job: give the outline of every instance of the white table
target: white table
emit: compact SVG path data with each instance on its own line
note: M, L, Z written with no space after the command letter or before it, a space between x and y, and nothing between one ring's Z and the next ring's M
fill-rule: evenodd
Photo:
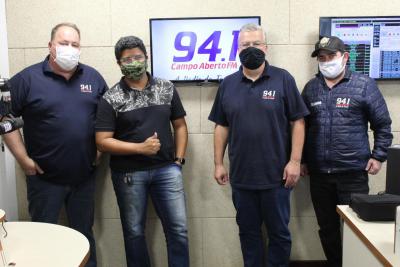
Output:
M367 222L360 219L356 213L347 205L337 205L337 211L344 221L343 230L343 267L368 267L383 266L391 267L393 266L400 267L400 255L394 255L394 222Z
M9 263L16 263L15 267L84 267L89 257L89 242L82 234L70 228L53 224L29 222L7 222L3 224L8 234L4 239L4 231L0 226L0 237L8 264Z

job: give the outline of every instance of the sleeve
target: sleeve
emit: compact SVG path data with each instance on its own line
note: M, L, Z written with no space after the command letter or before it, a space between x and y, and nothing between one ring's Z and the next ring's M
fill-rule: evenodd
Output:
M105 81L101 74L99 74L100 78L99 76L100 81L99 84L99 89L100 91L99 90L100 95L104 95L105 92L109 89L106 82Z
M374 80L370 79L367 85L366 95L367 111L368 120L370 123L370 127L373 132L374 138L374 145L371 157L382 162L386 160L387 156L387 148L391 145L393 137L391 130L391 125L392 121L385 101L383 97Z
M109 89L105 80L104 81L104 77L95 69L91 67L88 67L88 70L91 70L91 78L94 82L96 85L97 94L99 98L104 95L105 92Z
M306 114L304 118L307 125L307 121L309 120L309 115L311 114L310 107L310 101L308 97L307 92L311 89L309 89L312 85L309 81L304 87L301 93L301 97L306 108L308 112L308 114Z
M10 79L10 83L11 87L10 89L11 103L11 112L13 116L18 117L22 115L25 107L27 103L27 96L29 92L29 86L20 73L19 73Z
M186 116L186 111L185 111L181 101L178 93L174 86L173 88L173 96L171 102L171 114L170 119L171 121Z
M219 125L221 125L226 127L230 126L227 120L226 115L223 109L222 100L223 92L222 94L223 89L222 84L221 85L218 89L212 108L208 118L209 120L214 122Z
M285 79L285 97L284 95L285 105L286 115L289 119L291 121L295 121L304 117L308 115L310 113L309 112L305 104L303 99L300 94L294 79L288 72Z
M116 114L112 106L103 98L102 97L98 105L97 110L95 128L96 133L97 132L114 132L116 127L115 128L116 122Z
M307 164L308 144L307 133L307 129L309 125L309 114L307 115L306 115L304 119L305 121L305 137L302 154L302 158L301 163L303 164ZM303 89L301 96L307 108L308 108L309 104L307 98L307 93L306 95L308 84L310 83L307 83Z

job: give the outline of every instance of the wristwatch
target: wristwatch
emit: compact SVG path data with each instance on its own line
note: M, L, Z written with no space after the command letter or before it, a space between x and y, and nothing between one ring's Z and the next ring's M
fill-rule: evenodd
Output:
M174 160L176 162L178 162L182 165L186 164L185 163L185 158L176 157Z

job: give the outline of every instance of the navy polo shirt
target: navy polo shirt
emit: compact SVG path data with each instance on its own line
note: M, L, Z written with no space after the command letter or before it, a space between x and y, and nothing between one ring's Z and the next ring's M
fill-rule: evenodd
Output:
M102 95L107 89L107 85L102 77L95 69L80 63L69 81L51 70L48 57L42 62L28 67L10 79L13 115L22 117L24 121L24 140L28 155L44 170L44 174L39 177L60 184L77 184L92 176L94 168L92 164L96 155L95 136L94 127L97 104Z
M226 77L222 82L219 88L208 120L229 128L228 144L230 165L230 182L233 187L245 189L266 189L281 186L284 168L290 158L291 148L291 131L290 122L303 118L309 113L302 99L292 76L285 70L271 66L266 61L266 66L260 78L254 82L245 77L242 69Z

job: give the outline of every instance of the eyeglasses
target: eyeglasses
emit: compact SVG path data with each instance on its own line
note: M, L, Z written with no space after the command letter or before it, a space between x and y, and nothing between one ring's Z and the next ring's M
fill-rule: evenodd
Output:
M240 48L245 48L243 49L250 47L250 46L259 48L266 45L266 43L264 42L257 41L253 42L248 42L242 43L238 46L240 46Z
M129 64L135 61L141 61L145 59L145 56L143 55L135 55L133 56L125 57L120 59L120 62L123 64Z

